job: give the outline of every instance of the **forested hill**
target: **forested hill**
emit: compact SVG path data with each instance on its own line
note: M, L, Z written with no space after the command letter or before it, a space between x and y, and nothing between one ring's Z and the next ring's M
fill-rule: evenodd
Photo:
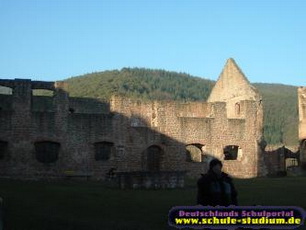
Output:
M279 84L270 84L256 83L252 85L254 85L259 91L262 96L263 100L264 112L264 132L265 140L270 144L298 145L298 106L297 87Z
M155 70L139 68L124 68L119 71L117 70L88 74L81 76L67 79L70 95L75 96L98 97L108 99L113 93L151 100L187 100L191 101L206 100L215 82L213 81L197 77L193 77L184 73L179 73L160 70Z
M108 71L93 73L71 78L64 80L68 83L70 96L77 97L90 97L108 99L114 94L120 94L128 97L139 98L146 100L163 100L194 101L205 101L208 97L215 82L210 80L191 76L184 73L171 72L163 70L156 70L140 68L124 68L119 70ZM298 120L297 97L297 87L278 84L269 84L255 83L254 85L260 92L263 98L264 114L264 132L265 140L270 144L298 145Z

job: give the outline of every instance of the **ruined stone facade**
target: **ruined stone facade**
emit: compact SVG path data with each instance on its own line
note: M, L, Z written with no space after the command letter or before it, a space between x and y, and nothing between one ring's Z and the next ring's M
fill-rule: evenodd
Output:
M260 95L250 84L233 59L229 59L226 64L207 102L193 102L153 101L149 102L114 96L108 103L98 99L80 98L72 98L68 95L65 82L41 82L26 80L0 80L0 85L12 89L12 95L0 95L0 173L2 177L23 178L30 178L74 176L89 176L95 179L104 179L111 168L116 168L118 172L139 171L186 171L191 176L198 176L207 170L207 163L211 157L216 157L222 160L224 164L224 170L233 176L243 178L251 178L265 173L261 146L262 136L263 114ZM53 90L53 97L32 96L32 91L37 89Z
M267 171L267 176L283 176L287 174L287 172L296 173L299 171L300 162L299 159L299 155L298 146L288 146L280 145L278 146L268 146L265 148L264 155L264 161Z
M300 151L300 157L302 164L305 164L306 166L306 87L299 87L298 90L298 97L299 115L299 133Z

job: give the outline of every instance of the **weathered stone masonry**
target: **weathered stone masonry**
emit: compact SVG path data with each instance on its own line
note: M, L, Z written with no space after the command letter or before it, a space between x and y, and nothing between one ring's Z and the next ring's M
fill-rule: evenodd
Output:
M298 96L299 114L299 132L300 150L300 155L301 161L305 166L306 164L306 87L299 87L298 90Z
M148 102L115 96L107 103L98 99L70 98L67 92L67 85L63 82L41 82L26 80L0 80L0 85L11 88L13 95L0 95L0 158L1 176L20 178L60 177L71 174L88 175L96 179L104 179L110 168L115 167L119 171L187 171L190 176L197 176L206 169L208 160L212 157L216 157L224 161L224 170L233 176L244 178L254 177L265 174L265 168L263 162L261 143L262 139L262 123L263 115L261 101L259 94L250 84L232 58L226 64L207 102L190 102L186 103L169 101L154 101ZM53 97L40 97L32 96L32 89L46 89L54 92Z

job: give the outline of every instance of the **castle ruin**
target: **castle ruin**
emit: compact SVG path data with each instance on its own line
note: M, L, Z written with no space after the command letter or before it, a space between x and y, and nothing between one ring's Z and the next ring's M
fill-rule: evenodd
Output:
M263 112L261 98L257 91L248 81L233 59L229 59L226 64L207 102L144 101L115 96L107 102L91 98L78 98L68 97L66 82L44 82L18 79L12 80L0 80L0 85L11 89L12 95L0 95L0 176L11 178L58 178L72 174L89 176L94 179L104 179L111 168L115 168L120 172L147 171L186 171L189 176L197 176L207 170L207 163L213 156L223 161L225 171L234 177L243 178L250 178L265 174L266 170L263 161L262 137L263 133ZM38 89L49 90L53 92L53 97L39 96L33 96L32 91ZM301 129L305 129L305 97L300 105L304 106L303 119L300 123ZM300 132L300 138L305 145L306 133ZM305 93L305 89L301 94L300 99Z

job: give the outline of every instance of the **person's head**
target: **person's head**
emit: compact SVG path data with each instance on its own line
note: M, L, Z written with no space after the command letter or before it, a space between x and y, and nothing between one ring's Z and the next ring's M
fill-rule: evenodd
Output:
M209 165L209 169L215 173L215 174L220 175L221 175L222 170L222 166L223 166L221 161L217 159L214 159L210 161Z

